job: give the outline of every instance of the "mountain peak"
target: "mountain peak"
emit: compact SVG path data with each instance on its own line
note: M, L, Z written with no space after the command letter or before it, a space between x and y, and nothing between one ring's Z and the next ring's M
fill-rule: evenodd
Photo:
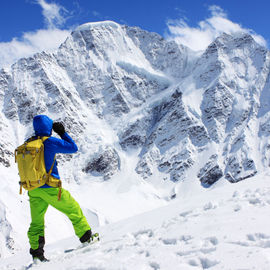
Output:
M252 47L256 47L259 46L259 45L249 33L243 32L237 32L230 34L224 33L217 37L212 44L216 44L214 45L218 48L236 48L248 46ZM210 47L212 46L210 45L209 45Z
M75 31L82 31L91 30L95 28L107 28L109 27L117 29L117 28L121 26L117 23L116 22L107 20L108 21L93 22L89 22L81 25L76 28Z

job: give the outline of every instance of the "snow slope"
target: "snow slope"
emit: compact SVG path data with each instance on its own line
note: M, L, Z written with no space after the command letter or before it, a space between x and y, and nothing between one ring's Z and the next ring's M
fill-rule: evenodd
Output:
M31 261L29 254L25 251L0 261L0 268L4 270L9 269L19 270L28 269L70 269L74 270L79 269L108 269L112 270L119 269L161 269L168 270L179 269L183 270L188 269L193 270L198 269L246 269L267 270L270 266L270 221L268 217L270 209L270 173L268 172L232 185L225 181L200 192L187 195L183 194L171 202L167 206L114 223L97 228L101 235L101 241L93 245L83 247L71 252L65 253L65 250L79 246L79 241L74 237L65 239L46 246L46 254L50 262L37 264L30 267Z

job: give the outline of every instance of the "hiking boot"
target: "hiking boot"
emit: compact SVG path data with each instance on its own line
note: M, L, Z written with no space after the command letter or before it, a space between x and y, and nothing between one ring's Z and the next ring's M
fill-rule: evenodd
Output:
M44 256L44 250L45 240L44 236L39 236L39 247L36 249L34 249L30 248L30 253L32 256L34 261L39 261L44 262L48 261Z
M80 238L80 242L83 243L90 242L91 240L92 233L91 230L87 230L89 231L86 231L84 235Z
M43 256L45 255L41 255L39 256L33 256L33 261L37 261L46 262L50 261L48 259Z

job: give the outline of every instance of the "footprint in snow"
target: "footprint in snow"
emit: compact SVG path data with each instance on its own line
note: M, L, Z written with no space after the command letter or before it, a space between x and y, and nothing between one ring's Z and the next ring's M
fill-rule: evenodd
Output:
M195 212L191 210L189 211L185 211L180 213L179 215L182 221L186 221L190 218L192 218L196 217L200 215L200 213Z
M163 244L168 245L177 245L177 243L181 241L182 242L186 243L184 244L189 244L191 239L193 238L189 235L183 235L178 238L159 238L159 239Z
M219 261L215 260L211 260L207 258L196 258L188 260L188 264L191 266L198 267L202 267L202 269L208 269L220 263Z
M150 257L150 254L148 250L141 250L137 252L139 253L137 254L144 255L146 257Z
M219 243L218 239L214 236L210 237L208 237L203 240L199 245L195 245L195 242L192 246L191 249L184 248L183 250L176 253L176 255L183 257L189 257L192 255L206 255L216 251L218 243ZM202 263L198 261L195 263L192 259L190 264L192 265L192 260L195 267L195 265L199 265ZM190 247L190 246L191 245L187 246ZM181 247L182 249L182 244Z
M248 201L250 204L258 206L256 205L264 205L264 204L261 200L260 198L254 197L253 198L249 198Z
M211 237L209 237L205 239L205 241L210 243L215 246L218 245L219 241L218 241L217 237L213 236Z
M236 205L235 205L233 210L236 212L240 211L242 208L242 206L238 204Z
M207 269L212 267L220 263L219 261L215 260L211 260L207 258L199 258L201 265L203 269Z
M175 238L169 238L165 239L162 239L162 242L166 245L176 245L177 243L177 239Z
M191 240L194 238L190 235L183 235L181 236L180 236L179 240L184 242L188 244L190 241Z
M140 237L138 238L143 237L149 237L149 238L154 236L154 234L153 230L149 229L143 229L145 230L140 230L134 233L133 234L134 237L136 238Z
M248 241L252 242L251 243L251 245L253 245L264 248L270 248L270 236L263 233L257 233L253 234L248 234L247 237Z
M190 215L190 213L191 215L193 211L186 211L179 214L180 217L184 217L184 218Z
M240 197L240 193L238 191L234 191L233 195L231 196L234 198L239 198Z
M210 237L207 237L203 242L202 247L199 251L204 254L208 254L213 252L216 251L216 246L217 246L219 242L217 238L214 236Z
M204 205L203 210L206 211L217 208L217 205L213 204L212 202L208 202L208 203Z
M160 269L160 265L159 264L155 262L152 262L148 265L150 265L150 267L154 269L155 270L156 270Z
M270 248L270 236L267 235L263 233L256 233L254 234L248 234L247 237L247 241L243 241L229 242L232 244L241 245L239 246L247 247L251 247L253 246L263 248Z

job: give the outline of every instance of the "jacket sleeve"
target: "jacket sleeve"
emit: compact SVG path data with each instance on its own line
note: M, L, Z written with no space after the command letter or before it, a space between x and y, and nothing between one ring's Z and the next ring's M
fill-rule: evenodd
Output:
M67 133L64 133L60 139L53 137L48 138L49 148L52 148L54 153L70 153L68 154L74 153L78 151L78 148L76 144L72 139ZM46 141L45 142L46 144Z

